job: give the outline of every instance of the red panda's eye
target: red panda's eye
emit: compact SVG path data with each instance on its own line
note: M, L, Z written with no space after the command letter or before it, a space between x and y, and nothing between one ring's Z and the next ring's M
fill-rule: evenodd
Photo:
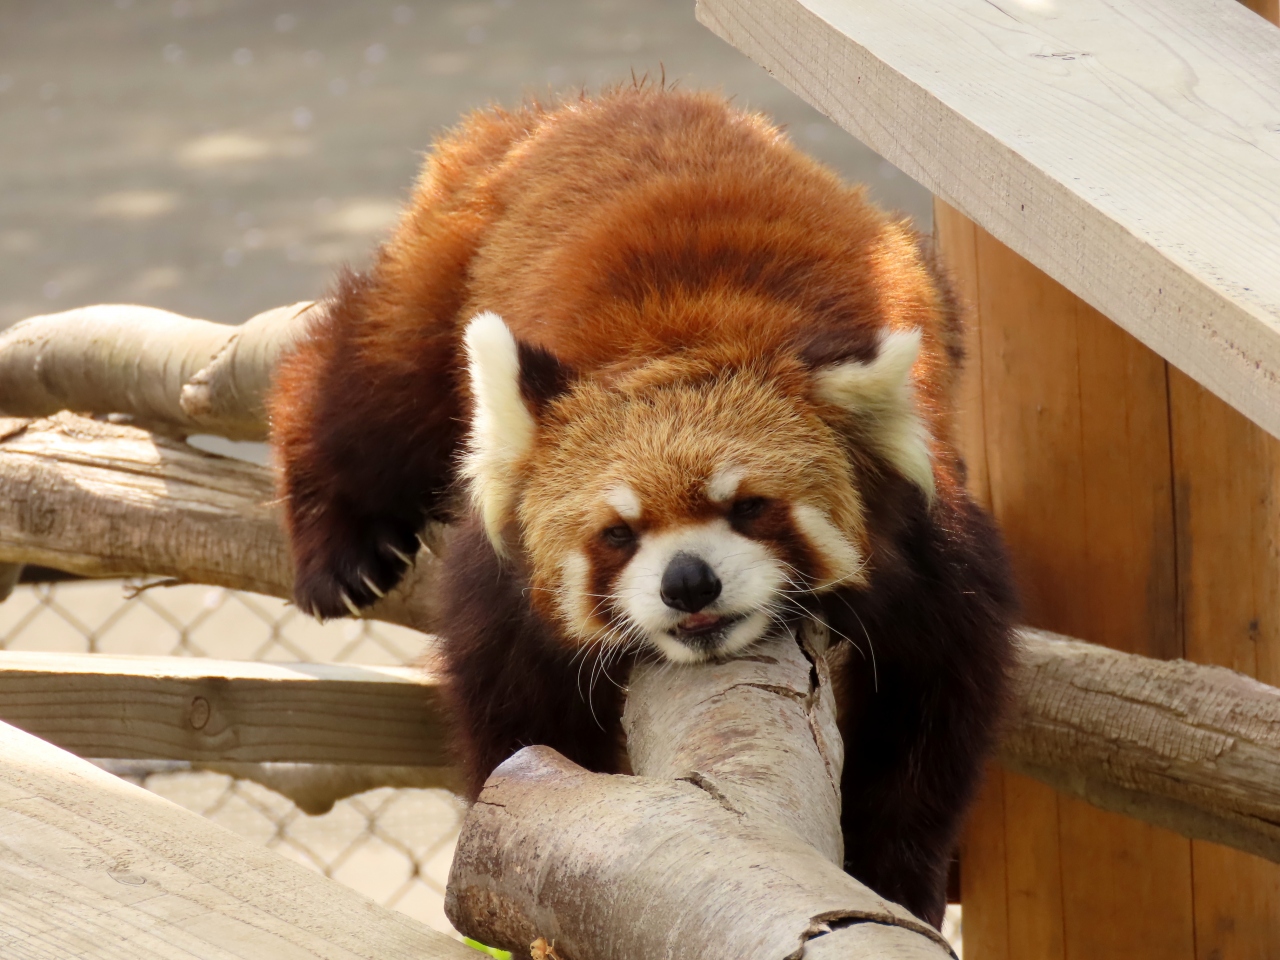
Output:
M602 533L602 538L611 546L618 548L624 548L633 544L635 540L635 535L631 528L623 524L606 528Z
M767 504L766 498L760 497L749 497L735 500L730 509L730 517L735 520L748 520L759 516L764 510Z

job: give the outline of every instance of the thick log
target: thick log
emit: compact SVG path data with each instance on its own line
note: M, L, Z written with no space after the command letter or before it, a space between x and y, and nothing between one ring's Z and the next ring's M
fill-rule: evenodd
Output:
M1018 697L999 752L1002 764L1097 806L1171 829L1186 836L1216 842L1280 862L1280 690L1233 671L1179 660L1165 661L1129 654L1035 630L1024 630L1022 662L1014 682Z
M840 867L839 812L840 750L828 677L812 644L804 656L792 638L763 644L744 660L690 667L641 667L629 692L626 725L636 777L591 775L546 747L528 747L496 770L463 824L449 882L445 911L456 927L476 939L518 951L543 936L568 960L615 960L654 956L675 960L825 956L848 958L892 956L886 943L858 928L868 925L897 928L899 956L924 959L948 957L950 949L935 930L846 875ZM809 944L823 944L822 954L810 953Z
M205 453L183 442L138 429L63 413L44 420L0 419L0 562L34 563L90 577L149 575L247 590L284 598L291 596L292 570L269 472L261 466ZM415 569L398 588L365 613L369 617L423 629L427 620L425 581L430 554L423 549Z
M170 960L179 956L225 960L358 960L468 960L479 955L465 946L304 867L6 724L0 724L0 953L15 960Z
M276 361L305 331L317 305L308 301L267 311L238 326L217 324L151 308L129 305L98 305L24 320L0 335L0 412L11 416L44 417L66 410L96 414L126 414L140 423L186 434L210 433L238 440L264 440L267 432L263 399Z

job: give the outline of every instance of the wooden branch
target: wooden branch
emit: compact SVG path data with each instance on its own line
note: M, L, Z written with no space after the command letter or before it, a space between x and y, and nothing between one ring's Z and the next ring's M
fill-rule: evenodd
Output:
M1021 668L1016 677L1017 701L1000 750L1001 763L1091 803L1196 838L1228 845L1280 863L1280 690L1225 668L1181 661L1158 661L1038 631L1024 630Z
M688 668L641 668L629 692L626 724L637 774L634 778L589 774L546 747L528 747L497 769L463 823L447 890L446 913L457 929L481 941L521 951L540 936L553 941L565 960L784 958L814 956L808 945L823 943L827 956L944 958L951 952L939 933L854 880L839 867L839 744L826 670L807 660L791 638L764 644L748 659ZM663 725L679 715L677 730Z
M865 143L1273 435L1280 436L1280 162L1280 32L1237 4L1196 0L1090 0L1065 4L968 0L697 0L698 19Z
M222 325L145 307L126 305L97 305L21 321L0 335L0 411L11 416L42 417L66 410L96 414L128 414L145 425L160 426L185 434L210 433L241 440L264 440L267 432L263 398L277 359L304 333L317 305L305 302L264 312L237 326Z
M65 960L70 957L104 960L163 960L195 956L233 960L294 957L318 960L473 960L476 952L404 915L377 905L335 882L12 727L0 725L0 954L23 960Z
M0 419L0 562L39 564L91 577L153 575L252 591L284 598L291 596L292 570L268 471L260 466L202 452L182 442L132 427L104 423L66 413L42 420ZM394 591L367 612L367 616L422 629L427 620L425 582L430 556L424 549L414 572Z

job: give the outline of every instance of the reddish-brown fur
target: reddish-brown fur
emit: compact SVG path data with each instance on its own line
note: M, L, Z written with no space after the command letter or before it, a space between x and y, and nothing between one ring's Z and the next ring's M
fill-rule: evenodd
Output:
M559 394L570 377L634 386L648 380L693 384L726 371L764 371L780 392L838 431L844 414L811 398L807 372L829 363L874 357L882 331L919 328L924 338L914 371L918 406L932 438L936 501L850 441L847 460L862 506L869 581L810 597L809 607L862 652L850 656L844 680L846 866L852 874L933 922L940 923L946 866L1004 698L1012 596L997 533L963 491L963 468L952 441L952 393L960 355L957 303L931 256L907 226L886 217L760 118L731 109L720 97L638 86L554 106L477 112L434 146L409 210L367 274L342 277L326 315L280 373L270 410L297 572L298 605L327 617L346 614L344 595L363 607L399 579L425 520L455 520L440 585L443 652L472 791L510 753L527 743L546 743L595 770L617 768L619 693L609 682L581 686L573 653L544 609L530 601L527 557L501 562L477 522L451 493L469 411L461 337L465 322L482 309L497 312L525 347L526 400L536 406ZM782 550L804 551L784 523L770 528Z

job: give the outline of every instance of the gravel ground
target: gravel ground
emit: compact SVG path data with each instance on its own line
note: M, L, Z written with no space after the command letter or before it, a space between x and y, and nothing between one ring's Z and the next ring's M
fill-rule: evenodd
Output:
M93 302L135 301L224 322L236 322L271 306L319 296L337 263L363 263L396 214L431 138L471 107L584 86L589 90L648 70L696 87L718 88L785 124L799 143L852 179L867 181L876 200L929 225L929 197L923 189L817 113L694 20L692 0L492 0L474 3L203 0L0 0L0 329L23 317Z

